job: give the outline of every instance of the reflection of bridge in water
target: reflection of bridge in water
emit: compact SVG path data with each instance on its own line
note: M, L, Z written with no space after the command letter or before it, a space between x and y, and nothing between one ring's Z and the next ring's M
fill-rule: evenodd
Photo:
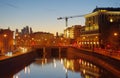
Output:
M63 60L64 68L65 66L66 70L70 70L76 72L82 72L80 73L84 76L95 77L99 77L101 74L102 73L104 72L105 74L104 70L108 70L109 72L111 72L111 68L110 71L109 69L110 65L107 69L106 66L104 67L105 64L108 65L107 62L102 62L106 60L102 60L100 63L100 59L96 59L97 55L95 58L92 56L92 59L91 56L88 55L87 58L85 55L78 52L75 51L77 50L73 50L63 47L58 47L60 48L54 47L51 48L41 48L40 50L40 47L37 51L42 60L38 62L39 61L35 62L38 64L40 63L42 65L47 64L53 62L55 61L53 60L51 61L48 59L52 58L61 59ZM103 70L100 69L102 66ZM104 78L104 77L105 76L101 77ZM109 77L111 78L113 76ZM91 59L89 59L90 57Z

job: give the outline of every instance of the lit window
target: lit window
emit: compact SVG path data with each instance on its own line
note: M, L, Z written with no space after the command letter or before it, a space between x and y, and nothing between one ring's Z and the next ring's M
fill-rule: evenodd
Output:
M100 28L96 25L95 27L94 25L94 29L97 30Z
M98 36L94 37L97 38L98 38Z
M92 44L92 42L89 43Z
M93 26L92 27L91 25L90 30L93 30Z
M86 43L89 44L89 42Z
M82 38L85 39L85 37Z
M89 31L89 27L85 27L85 31Z
M99 42L96 43L99 44Z

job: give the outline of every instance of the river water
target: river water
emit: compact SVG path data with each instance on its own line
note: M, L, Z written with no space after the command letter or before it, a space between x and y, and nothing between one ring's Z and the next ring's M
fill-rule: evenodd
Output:
M98 66L77 56L77 58L70 58L66 55L63 57L59 57L58 53L57 55L55 54L51 54L50 57L44 57L36 58L35 61L30 64L31 65L26 66L20 71L18 73L14 74L13 78L116 78L112 75L113 74L109 72L101 67Z

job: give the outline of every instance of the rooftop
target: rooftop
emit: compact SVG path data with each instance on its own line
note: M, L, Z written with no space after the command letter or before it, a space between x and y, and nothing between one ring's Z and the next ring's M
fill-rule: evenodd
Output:
M120 7L115 8L111 7L105 7L107 8L103 7L97 7L92 11L95 12L101 10L114 11L120 11Z

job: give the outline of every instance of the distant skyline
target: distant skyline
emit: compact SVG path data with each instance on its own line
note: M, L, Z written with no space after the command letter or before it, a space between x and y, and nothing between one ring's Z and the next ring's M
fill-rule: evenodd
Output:
M63 31L65 27L65 21L64 19L60 20L57 20L58 17L72 16L77 15L82 15L90 13L97 7L120 7L120 0L0 0L0 28L5 28L5 29L9 27L11 28L11 30L19 29L20 31L23 27L27 26L32 27L33 31L41 31L46 32L57 33L55 32L63 33ZM84 17L76 17L78 18L73 18L68 20L68 26L77 25L84 25L85 19L84 21Z

